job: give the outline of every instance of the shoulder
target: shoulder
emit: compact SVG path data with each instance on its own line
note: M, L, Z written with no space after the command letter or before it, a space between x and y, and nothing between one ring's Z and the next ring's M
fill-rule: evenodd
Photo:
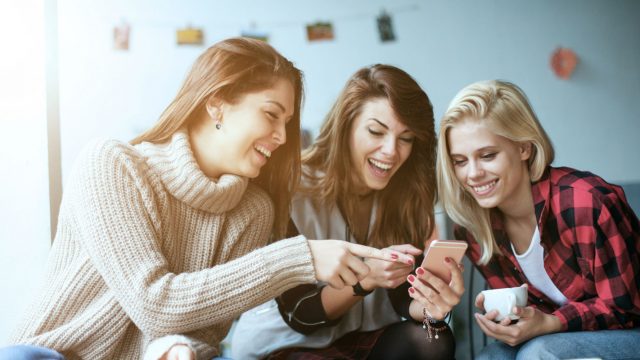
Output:
M577 170L569 168L556 168L550 173L551 189L550 209L556 219L562 219L562 223L569 228L580 228L585 229L590 228L596 224L609 224L616 223L631 228L637 221L621 187L617 185L609 183L597 175L590 172Z
M70 181L79 188L90 188L94 191L105 191L110 188L115 190L132 185L138 188L142 187L146 188L149 184L150 170L143 155L134 147L126 142L110 139L97 139L88 143L79 154L70 175Z
M598 207L622 200L626 202L622 188L617 185L609 183L599 176L588 171L583 171L574 169L567 167L560 167L556 168L550 167L550 179L553 195L561 199L561 205L571 198L573 200L571 204L566 204L575 207Z
M130 144L118 140L110 139L95 139L87 144L79 154L76 163L83 167L94 168L115 167L125 165L132 162L135 163L143 161L143 156Z

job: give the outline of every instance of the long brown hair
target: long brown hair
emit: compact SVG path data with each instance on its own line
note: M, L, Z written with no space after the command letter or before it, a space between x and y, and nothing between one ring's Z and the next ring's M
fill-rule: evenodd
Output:
M551 141L539 121L524 92L513 83L498 80L474 82L462 89L455 97L441 120L438 144L438 154L437 171L439 192L444 208L453 221L469 230L481 247L482 253L479 264L487 264L494 254L500 254L491 226L490 210L482 208L457 178L449 153L448 133L450 129L466 121L475 121L483 123L496 134L518 143L531 143L532 153L528 161L530 181L535 182L541 178L546 168L554 160L554 151Z
M131 141L132 145L142 142L162 143L168 141L176 131L193 123L205 109L206 101L211 98L233 104L244 94L264 90L271 87L281 78L292 83L295 94L294 111L293 116L286 126L287 142L278 149L261 171L259 176L251 180L264 189L274 201L275 209L275 221L273 235L275 239L282 239L286 232L291 196L298 183L300 174L300 116L303 93L302 72L269 45L262 41L246 38L232 38L216 43L199 56L192 67L176 96L164 111L155 125Z
M433 108L427 95L409 74L393 66L378 64L360 69L350 78L327 116L316 141L311 147L303 152L302 159L305 170L303 175L311 181L301 190L311 195L316 194L324 202L334 204L341 200L344 205L345 216L348 223L354 218L356 205L353 188L351 156L349 138L354 121L367 101L379 98L387 99L401 122L416 135L410 155L384 189L379 191L379 204L369 243L378 247L385 247L394 244L411 243L421 247L434 228L434 209L436 196L435 163L436 138L434 128ZM322 176L314 176L319 171Z

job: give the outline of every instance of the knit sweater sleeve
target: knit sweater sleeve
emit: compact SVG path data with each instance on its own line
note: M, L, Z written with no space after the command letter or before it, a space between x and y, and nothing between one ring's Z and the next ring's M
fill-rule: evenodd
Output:
M154 191L154 184L144 163L131 146L113 141L97 143L82 154L71 176L67 192L82 244L91 261L122 308L141 331L153 339L170 334L183 334L230 319L294 286L315 281L310 251L305 237L298 237L277 242L220 265L189 273L172 273L162 252L159 205L160 199ZM265 243L272 223L258 224L256 229L248 229L246 236L264 238L255 241Z

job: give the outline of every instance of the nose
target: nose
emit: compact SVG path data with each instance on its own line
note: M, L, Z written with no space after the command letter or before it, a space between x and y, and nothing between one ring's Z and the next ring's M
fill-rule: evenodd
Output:
M286 141L286 124L283 122L278 124L274 130L273 134L273 138L275 142L279 145L283 145Z
M389 136L384 139L381 150L383 154L388 155L386 156L391 156L395 155L396 149L396 145L397 145L395 137L391 136Z
M469 160L468 167L468 177L472 179L479 179L483 177L484 175L484 171L480 163L476 161L472 160Z

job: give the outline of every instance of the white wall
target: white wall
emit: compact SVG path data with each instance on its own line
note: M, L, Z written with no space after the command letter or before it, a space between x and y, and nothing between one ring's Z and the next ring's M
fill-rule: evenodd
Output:
M377 62L386 62L402 67L414 76L429 93L439 118L455 93L466 84L482 79L503 78L517 83L524 89L557 147L557 163L593 171L610 180L627 182L640 180L640 166L631 166L640 152L640 127L634 105L640 93L640 20L640 2L632 0L546 0L536 1L514 0L455 1L435 0L329 0L312 2L291 0L265 1L235 0L141 0L134 2L123 0L60 0L62 157L64 174L87 139L99 135L129 139L153 123L175 93L192 61L205 47L176 47L175 29L189 24L204 27L207 45L239 33L254 21L257 29L270 32L270 43L291 59L306 73L307 99L303 115L303 125L315 130L346 79L359 67ZM579 55L580 64L569 82L555 78L548 64L551 53L558 46L570 47ZM320 20L333 20L336 41L308 44L305 35L305 24ZM392 43L379 43L375 18L384 6L392 15L398 41ZM124 19L132 25L131 50L123 53L112 50L112 27Z
M39 284L50 243L48 170L47 155L44 43L44 20L43 2L36 0L3 0L0 4L0 42L2 49L0 60L0 123L2 127L0 134L0 244L0 346L5 343L9 333L24 311L26 306L34 296Z

